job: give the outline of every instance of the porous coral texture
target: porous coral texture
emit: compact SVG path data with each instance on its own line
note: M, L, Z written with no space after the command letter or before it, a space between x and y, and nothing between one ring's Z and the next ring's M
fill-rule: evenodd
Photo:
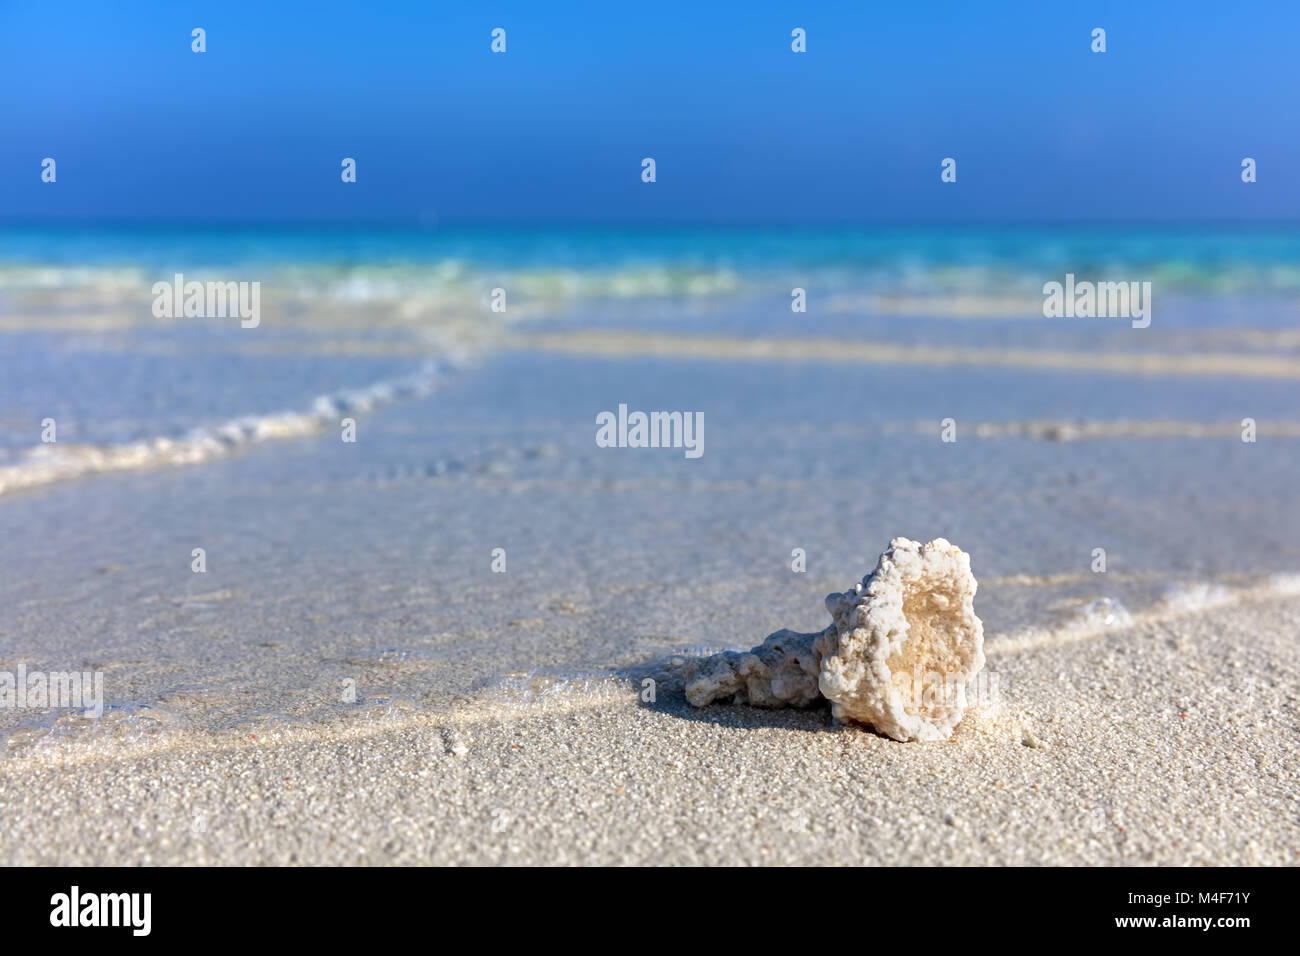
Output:
M984 665L982 623L972 608L977 585L971 572L969 556L942 538L924 545L906 538L895 538L873 571L851 589L825 598L833 623L823 632L808 635L783 629L769 636L763 644L747 652L724 652L699 663L688 677L685 696L698 707L720 700L763 707L808 706L824 695L838 720L860 722L899 741L946 739L964 715L966 685Z
M966 703L966 685L984 666L982 623L972 607L977 585L970 568L970 556L941 538L924 544L898 537L879 559L876 569L852 590L827 597L827 607L835 621L834 647L827 646L820 660L819 687L837 718L862 722L899 741L946 739L962 717Z

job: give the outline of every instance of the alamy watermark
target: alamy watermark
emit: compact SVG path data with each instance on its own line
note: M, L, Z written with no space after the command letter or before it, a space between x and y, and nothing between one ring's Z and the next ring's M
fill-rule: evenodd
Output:
M19 664L16 671L0 671L0 708L39 709L59 708L80 709L85 711L84 716L98 718L104 711L103 672L59 672L27 671L25 664Z
M156 318L240 318L242 328L256 328L260 323L260 281L214 282L185 281L183 274L177 273L172 281L163 280L153 284L151 291L154 296L152 311Z
M1151 323L1152 302L1151 281L1092 282L1088 281L1076 282L1074 273L1065 275L1065 283L1050 281L1043 285L1044 302L1043 313L1046 318L1074 317L1085 318L1129 318L1133 328L1147 328Z
M128 927L135 937L150 936L152 894L147 892L115 893L82 892L78 885L72 885L68 893L56 893L50 897L51 910L49 921L52 927Z
M1002 699L1000 674L983 670L968 681L960 680L949 674L938 671L924 671L918 663L911 671L897 671L892 674L891 683L902 699L905 709L911 711L956 705L964 708L969 705L980 706L992 706L998 704Z
M602 410L596 417L596 445L602 448L683 448L686 459L698 459L704 452L704 416L702 412L633 411L629 413L626 404L619 404L617 413Z

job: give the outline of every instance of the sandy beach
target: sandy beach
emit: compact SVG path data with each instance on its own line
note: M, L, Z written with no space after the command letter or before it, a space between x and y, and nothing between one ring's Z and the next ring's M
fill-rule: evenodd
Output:
M843 865L1008 864L1126 865L1297 864L1300 829L1295 783L1296 634L1300 621L1300 597L1235 603L1204 614L1174 614L1100 636L996 654L992 663L1010 688L1002 706L975 709L947 745L907 745L853 728L832 728L828 713L689 707L666 673L658 704L643 704L632 687L607 684L543 699L491 703L479 701L440 715L386 715L366 723L215 738L189 734L126 754L68 753L57 759L8 760L0 775L10 863L170 864L830 864Z
M359 442L348 445L326 424L246 442L196 464L167 460L64 478L2 495L4 669L78 667L105 674L104 716L8 711L0 780L6 864L194 864L470 863L607 864L1296 864L1300 613L1290 371L1269 366L1205 380L1205 370L1004 367L986 363L839 362L806 345L759 356L683 346L673 334L595 352L583 337L540 331L522 348L483 351L464 363L443 363L428 389L392 394L357 414ZM826 705L799 711L688 705L681 689L690 662L718 650L747 648L778 628L823 628L822 597L859 579L894 535L952 538L972 555L991 684L945 743L900 743L857 726L835 726ZM595 413L618 406L705 410L704 455L692 461L679 449L606 449L595 444ZM355 361L385 361L402 381L425 361L398 351L388 359L341 357L340 385ZM1259 410L1261 443L1244 444L1232 428L1237 407ZM955 444L939 441L937 423L955 406L961 431ZM250 369L279 359L230 347ZM1092 567L1094 546L1108 551L1104 574ZM192 570L192 548L205 548L206 570ZM806 570L791 570L794 548L806 551ZM857 422L838 411L872 409Z

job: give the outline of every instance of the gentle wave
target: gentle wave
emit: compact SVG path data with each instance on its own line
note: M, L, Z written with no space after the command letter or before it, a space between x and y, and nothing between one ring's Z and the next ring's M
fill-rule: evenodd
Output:
M355 708L325 708L306 717L277 713L243 714L214 726L203 711L206 698L200 696L177 707L175 694L158 702L108 703L101 718L89 721L75 711L40 715L28 723L0 732L0 759L13 767L77 764L100 759L115 760L184 748L193 753L211 753L252 746L271 747L322 739L362 739L411 727L442 726L445 751L435 758L463 755L472 743L473 726L538 715L637 706L643 686L640 677L651 676L662 682L661 694L675 696L676 672L684 659L748 645L700 646L673 652L630 672L541 669L509 671L479 680L469 692L430 707L410 698L376 692ZM1300 596L1300 573L1282 573L1264 577L1257 584L1228 584L1214 580L1170 583L1153 605L1131 612L1113 598L1083 601L1064 619L1007 633L987 633L985 649L993 672L1000 656L1069 645L1153 623L1169 622L1222 608ZM1052 584L1056 580L1024 575L1001 579L1007 583Z
M975 426L975 435L984 438L1021 437L1058 442L1126 438L1148 439L1153 438L1202 438L1207 439L1240 438L1242 430L1240 423L1226 422L1199 422L1164 420L1144 421L1072 421L1031 420L1007 422L980 423ZM1300 437L1300 421L1266 421L1259 425L1259 436L1293 438ZM933 431L933 423L917 423L916 431L927 434Z
M458 293L484 298L498 285L530 298L559 300L658 297L734 293L759 279L730 268L653 263L603 267L494 268L452 260L428 264L403 263L352 265L254 263L218 266L193 266L182 269L152 270L139 266L0 265L0 293L80 292L117 294L132 293L145 302L151 300L153 282L172 281L177 270L188 280L233 279L256 280L287 295L358 303L441 297Z
M106 446L52 443L31 448L18 463L0 468L0 494L44 486L52 483L99 473L195 464L230 456L254 445L277 440L304 437L338 424L341 416L366 413L376 407L429 394L439 383L442 374L437 364L430 360L415 374L316 397L310 410L241 416L217 425L197 428L178 438L157 437L135 442Z
M653 252L609 262L534 263L525 258L484 261L452 256L426 261L200 261L185 265L151 266L139 260L107 263L0 262L0 296L9 311L56 309L72 304L125 306L140 324L150 322L153 282L171 281L177 271L196 281L259 281L267 298L343 305L404 304L417 309L486 304L496 287L508 290L514 319L536 309L551 309L583 302L657 300L711 300L724 297L787 298L795 287L807 289L831 315L862 312L961 318L1042 317L1043 284L1071 272L1083 278L1150 281L1162 297L1184 294L1201 298L1214 295L1281 296L1289 303L1300 291L1300 263L1209 262L1192 265L1159 261L1006 260L956 263L913 258L867 258L860 262L781 256L769 249L767 258L724 254L716 248L698 254L683 246L654 259Z
M809 338L752 338L705 336L682 336L637 332L582 331L516 335L512 342L544 351L579 355L638 356L775 361L800 361L951 366L1010 367L1044 370L1072 370L1155 376L1222 376L1291 379L1300 378L1300 357L1225 353L1181 354L1177 353L1076 351L1041 349L903 345L881 342Z
M1115 599L1103 598L1086 603L1051 627L1030 627L1007 634L988 634L986 652L990 656L1057 646L1097 637L1137 625L1164 621L1223 607L1300 595L1300 573L1278 573L1266 576L1258 584L1233 586L1211 581L1173 584L1150 606L1132 613Z

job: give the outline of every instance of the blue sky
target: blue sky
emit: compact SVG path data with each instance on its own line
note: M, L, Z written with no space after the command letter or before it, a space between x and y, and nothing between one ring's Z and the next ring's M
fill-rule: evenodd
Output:
M1124 2L730 3L630 3L245 2L74 2L49 5L0 0L0 219L15 221L373 221L471 223L735 223L739 222L1300 220L1299 3ZM358 183L341 184L338 164L345 155L358 159ZM939 182L940 159L958 159L958 183ZM1240 183L1243 156L1258 160L1259 182ZM489 52L493 27L507 29L508 53ZM40 183L40 160L58 161L58 183ZM190 29L207 30L208 53L190 52ZM807 29L808 53L791 53L790 30ZM1108 52L1090 52L1090 31L1106 28ZM642 184L640 161L656 158L658 182Z

